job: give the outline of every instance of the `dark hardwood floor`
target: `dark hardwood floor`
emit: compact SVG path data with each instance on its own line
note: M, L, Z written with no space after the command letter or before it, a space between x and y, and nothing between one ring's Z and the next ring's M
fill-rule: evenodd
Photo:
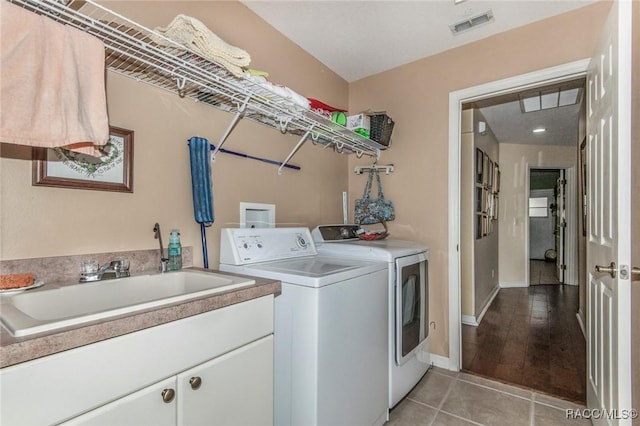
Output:
M462 329L463 370L497 380L530 388L572 401L585 403L586 397L586 355L585 340L576 317L579 303L579 291L578 286L556 285L538 285L527 288L509 288L501 289L483 318L480 325L476 327L464 325Z

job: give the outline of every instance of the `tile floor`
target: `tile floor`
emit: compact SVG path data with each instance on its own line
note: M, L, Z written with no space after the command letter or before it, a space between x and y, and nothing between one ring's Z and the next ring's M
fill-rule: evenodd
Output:
M558 280L556 266L555 262L547 262L543 260L530 260L530 285L560 284L562 283Z
M466 371L500 381L530 388L579 403L584 403L586 399L586 343L576 317L579 300L579 290L578 286L558 285L539 285L526 288L501 288L478 327L462 325L462 369Z
M573 403L529 390L507 385L463 372L457 373L433 367L403 401L399 403L391 412L387 426L443 426L447 425L534 426L591 425L591 420L567 418L567 410L584 409L583 405Z

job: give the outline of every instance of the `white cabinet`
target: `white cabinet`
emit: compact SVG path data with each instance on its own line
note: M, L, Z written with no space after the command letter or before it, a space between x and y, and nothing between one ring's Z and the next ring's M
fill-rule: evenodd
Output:
M269 336L178 375L177 382L178 404L177 425L267 425L273 423L273 336Z
M65 426L96 426L100 425L109 426L175 426L176 410L175 397L169 402L163 402L163 396L170 392L174 392L176 381L175 376L138 391L64 423Z
M219 425L270 425L273 421L273 336L268 336L202 364L173 377L155 384L63 423L64 426L145 426L202 425L210 426Z
M273 322L274 296L269 295L189 317L12 366L0 369L0 424L13 426L55 424L67 421L71 424L106 424L110 426L123 425L272 424L273 378ZM162 402L163 389L174 389L174 399L169 403ZM201 378L200 390L192 390L189 380L196 376Z

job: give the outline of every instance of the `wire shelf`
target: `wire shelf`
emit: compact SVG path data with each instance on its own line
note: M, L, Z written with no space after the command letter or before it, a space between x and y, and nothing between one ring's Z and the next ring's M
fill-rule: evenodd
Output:
M52 0L8 0L12 3L61 23L75 27L96 37L104 43L106 54L105 64L108 70L166 90L236 115L218 145L219 150L239 118L246 118L286 133L302 136L301 140L284 162L285 164L306 140L310 139L312 143L334 148L336 152L355 153L358 157L366 155L378 158L381 150L386 147L345 128L308 109L303 108L254 82L248 78L238 78L229 73L223 66L204 58L163 36L90 0L74 0L63 2Z

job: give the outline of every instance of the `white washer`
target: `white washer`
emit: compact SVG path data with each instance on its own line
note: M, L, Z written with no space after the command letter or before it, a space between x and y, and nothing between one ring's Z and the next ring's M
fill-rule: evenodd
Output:
M275 298L274 347L274 421L276 425L382 425L388 418L387 390L388 386L388 321L387 263L319 256L307 228L268 228L238 229L226 228L221 230L220 270L278 280L282 282L282 293Z
M356 259L374 261L384 261L388 263L389 320L389 353L388 357L389 369L389 378L388 407L393 408L417 384L430 367L429 333L428 262L429 249L425 246L411 241L389 239L369 241L360 240L357 235L360 225L320 225L313 230L312 235L318 251L322 255L337 256L344 259Z

